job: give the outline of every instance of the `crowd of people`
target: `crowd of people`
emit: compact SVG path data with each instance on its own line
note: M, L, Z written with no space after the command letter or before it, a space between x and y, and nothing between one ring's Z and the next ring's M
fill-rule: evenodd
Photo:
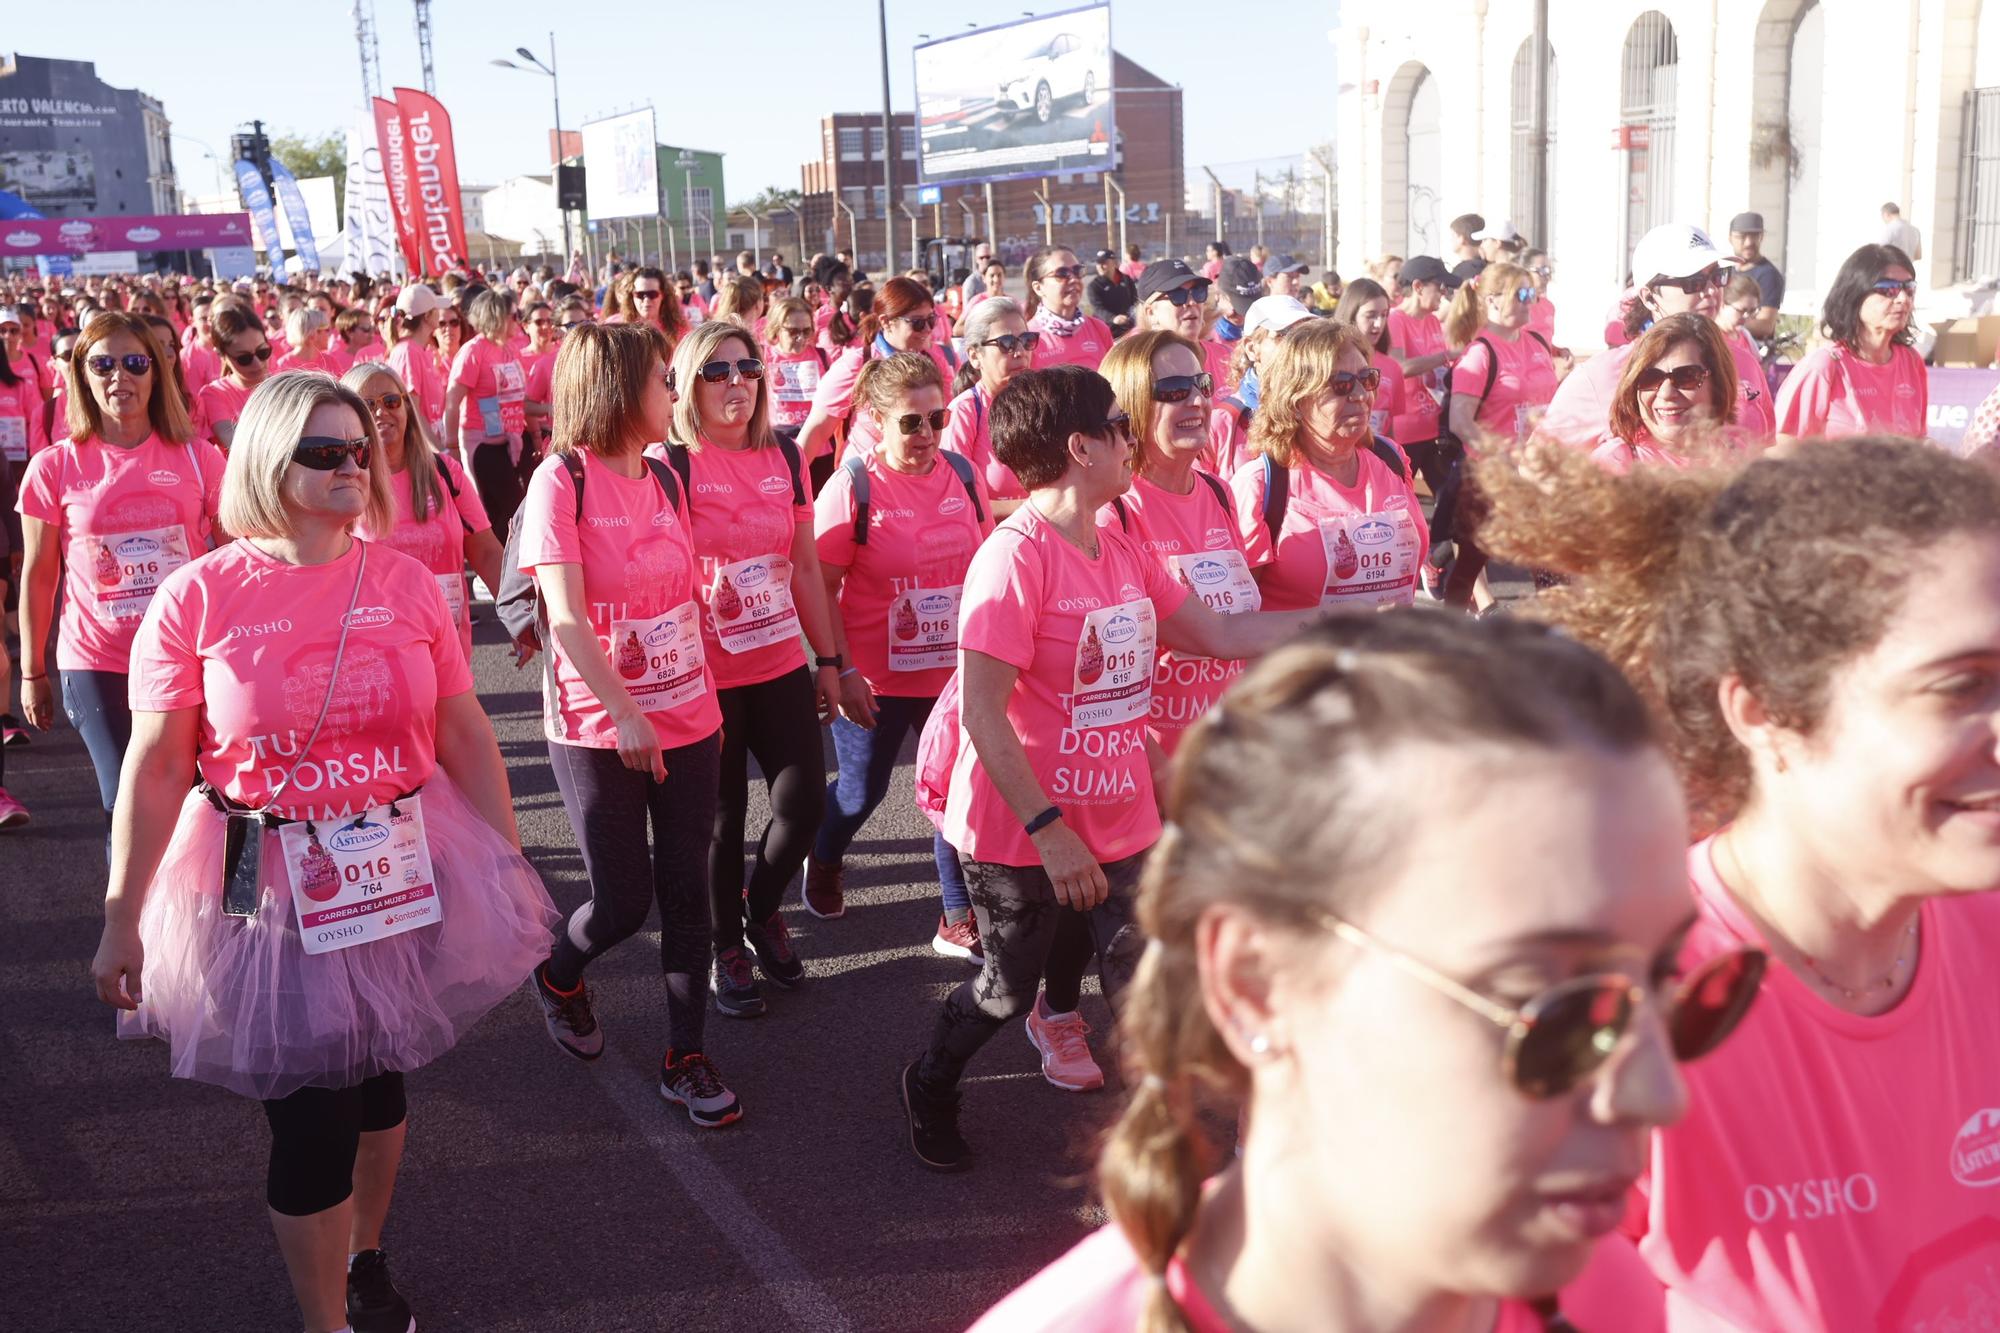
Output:
M816 985L783 906L840 919L846 853L885 801L914 801L935 826L936 952L975 968L880 1061L915 1160L940 1173L973 1166L963 1082L987 1041L1018 1017L1058 1090L1124 1089L1098 1172L1111 1221L986 1314L978 1330L1782 1330L1980 1328L2000 1304L1991 1187L2000 1184L2000 895L2000 472L1926 441L1925 365L1910 344L1915 263L1893 244L1857 249L1828 287L1815 347L1780 375L1766 354L1784 289L1743 214L1727 251L1684 222L1641 237L1595 355L1556 342L1549 257L1506 224L1458 218L1451 255L1386 256L1349 281L1280 253L1155 259L1044 246L1015 274L985 246L965 271L867 276L842 254L666 270L638 263L415 280L0 279L0 485L19 658L1 657L0 831L32 822L5 784L5 755L64 717L84 741L105 815L105 925L90 972L122 1035L163 1041L172 1073L259 1100L271 1127L266 1204L307 1333L413 1329L382 1245L416 1075L525 982L559 1052L589 1062L607 1046L588 970L658 913L666 1028L620 1013L620 1036L659 1048L658 1094L705 1130L750 1116L712 1052L706 1019L763 1016L766 990ZM521 846L507 772L469 665L479 636L540 677L547 759L589 887L563 916ZM1080 1002L1093 961L1118 1031L1093 1035ZM1534 572L1532 596L1496 601L1491 560ZM749 828L752 759L770 816Z

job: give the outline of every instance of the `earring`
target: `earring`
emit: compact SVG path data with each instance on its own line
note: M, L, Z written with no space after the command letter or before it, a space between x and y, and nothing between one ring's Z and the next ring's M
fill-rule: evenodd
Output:
M1267 1055L1271 1048L1271 1043L1266 1034L1260 1032L1251 1035L1248 1041L1248 1047L1252 1054L1259 1056Z

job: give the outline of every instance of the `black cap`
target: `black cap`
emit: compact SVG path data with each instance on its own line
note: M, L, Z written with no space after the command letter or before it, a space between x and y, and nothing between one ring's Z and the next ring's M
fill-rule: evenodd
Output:
M1482 260L1466 260L1454 267L1447 280L1447 286L1455 288L1469 281L1477 281L1487 264Z
M1113 251L1106 249L1099 249L1095 255L1095 262L1102 263L1108 261L1116 262L1117 256Z
M1165 259L1148 264L1137 279L1137 292L1142 302L1158 295L1192 283L1206 285L1208 281L1183 261L1178 259Z
M1246 312L1250 304L1265 294L1263 275L1252 261L1242 256L1231 256L1223 261L1219 275L1220 285L1232 308L1239 317Z
M1267 277L1288 273L1305 273L1309 271L1309 265L1289 254L1279 254L1266 261L1263 271Z
M1759 212L1747 211L1736 215L1730 221L1729 230L1733 233L1760 234L1765 231L1765 220Z
M1449 277L1449 271L1439 258L1422 254L1405 260L1400 267L1400 279L1406 286L1421 282L1446 282Z

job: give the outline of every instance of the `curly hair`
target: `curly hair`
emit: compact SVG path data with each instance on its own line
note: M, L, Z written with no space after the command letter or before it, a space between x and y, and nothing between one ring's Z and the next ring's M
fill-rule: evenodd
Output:
M1359 357L1365 370L1370 362L1369 347L1355 326L1330 320L1302 320L1280 334L1264 357L1260 375L1260 399L1250 427L1250 448L1257 454L1268 456L1281 467L1295 467L1305 430L1304 410L1307 400L1327 390L1342 357L1350 353Z

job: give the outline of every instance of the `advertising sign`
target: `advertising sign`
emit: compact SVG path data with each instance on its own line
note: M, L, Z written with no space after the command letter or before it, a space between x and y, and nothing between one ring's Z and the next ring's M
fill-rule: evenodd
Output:
M920 171L926 183L1013 179L1109 168L1114 140L1110 6L1097 4L920 44L914 49Z
M411 271L421 272L415 220L407 142L398 105L395 101L378 97L372 102L384 177L399 246Z
M273 184L284 212L283 217L289 229L292 244L303 269L318 273L320 266L315 234L308 208L296 178L283 162L273 157L271 164ZM286 228L280 225L279 229L282 233Z
M123 217L21 218L0 222L0 255L77 255L100 252L193 250L224 246L245 246L252 243L251 221L245 212L233 213L154 215Z
M661 211L654 108L650 107L585 124L581 130L585 168L586 211L594 218L656 217Z
M413 223L419 247L412 265L425 276L440 277L466 258L467 241L450 117L439 101L421 90L398 87L395 92L401 130L406 145Z
M272 201L266 184L252 163L239 159L233 164L239 187L239 197L248 210L255 230L258 247L266 252L273 272L282 272L284 260L283 251L278 237Z
M395 227L382 167L382 155L375 135L365 128L357 127L348 130L346 215L343 233L345 264L350 271L379 275L393 271L396 246Z

